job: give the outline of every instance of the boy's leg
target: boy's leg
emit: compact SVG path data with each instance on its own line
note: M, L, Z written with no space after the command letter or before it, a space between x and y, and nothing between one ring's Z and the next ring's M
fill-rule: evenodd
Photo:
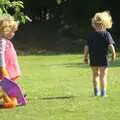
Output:
M106 96L108 94L106 93L107 87L107 76L108 68L106 67L100 67L100 76L101 90L101 96Z
M94 95L97 96L100 94L99 85L99 67L92 67L93 79L93 83Z

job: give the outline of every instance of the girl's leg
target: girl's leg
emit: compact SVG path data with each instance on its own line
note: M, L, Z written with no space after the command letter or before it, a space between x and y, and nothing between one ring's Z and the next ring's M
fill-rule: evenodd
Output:
M106 96L107 92L106 94L107 84L107 76L108 68L106 67L100 67L100 76L101 90L101 96Z
M4 98L4 107L7 108L11 108L16 106L17 105L17 101L16 97L11 97L6 96L2 97ZM9 98L9 102L8 100Z
M1 88L0 89L0 94L4 101L3 105L4 105L5 108L11 108L16 106L17 104L17 99L14 97L9 97L5 91Z
M0 86L0 99L3 97L4 93L3 94L3 90Z
M93 83L94 95L97 96L100 94L99 85L99 67L92 67L93 79Z

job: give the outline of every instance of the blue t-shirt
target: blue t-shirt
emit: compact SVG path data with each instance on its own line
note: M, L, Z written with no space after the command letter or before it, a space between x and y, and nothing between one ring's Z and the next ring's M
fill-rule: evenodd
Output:
M98 32L94 31L89 34L87 44L89 48L89 52L90 56L97 56L95 57L99 56L103 57L101 56L106 56L108 53L108 45L110 44L114 44L114 43L113 39L111 35L108 31L104 31Z

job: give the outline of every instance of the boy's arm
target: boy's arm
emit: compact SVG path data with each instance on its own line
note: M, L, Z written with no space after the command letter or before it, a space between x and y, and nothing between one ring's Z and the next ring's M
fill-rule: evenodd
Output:
M115 49L113 44L110 44L109 47L111 51L112 55L112 61L114 61L116 57L116 54Z
M89 50L87 45L85 45L84 50L84 63L87 64L88 64L88 50Z

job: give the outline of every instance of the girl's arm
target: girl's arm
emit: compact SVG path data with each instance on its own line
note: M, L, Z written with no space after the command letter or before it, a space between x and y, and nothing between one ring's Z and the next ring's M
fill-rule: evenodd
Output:
M0 39L0 79L3 79L5 77L9 78L9 76L5 66L6 66L5 61L5 50L7 41L4 39Z
M116 54L115 49L113 44L110 44L109 47L111 51L112 55L112 61L114 61L116 57Z
M87 64L88 64L88 50L89 50L87 45L85 45L84 50L84 63Z
M6 40L1 38L0 41L0 67L5 67L5 52L6 44Z

